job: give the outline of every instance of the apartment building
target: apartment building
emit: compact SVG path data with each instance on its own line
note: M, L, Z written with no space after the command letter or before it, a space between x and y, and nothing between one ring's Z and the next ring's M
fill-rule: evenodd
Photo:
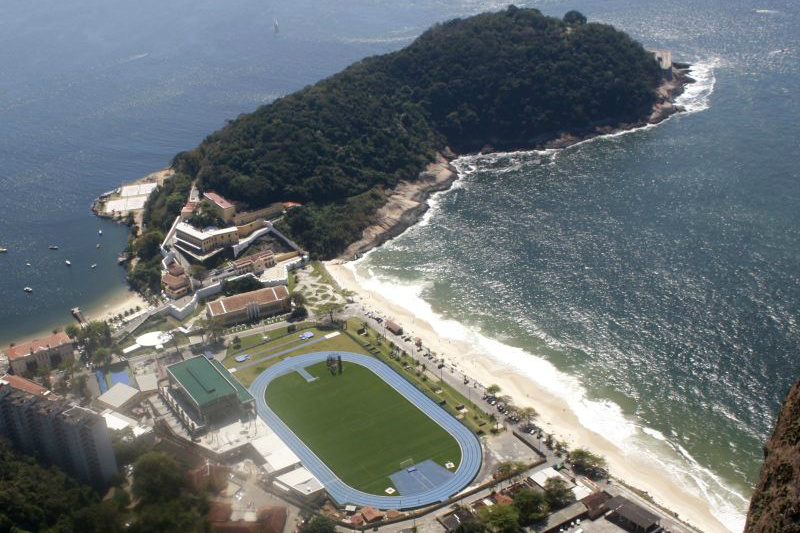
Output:
M55 464L74 477L101 490L106 488L109 479L117 467L109 433L104 418L93 411L77 406L54 394L46 392L36 384L18 377L9 378L0 376L0 436L12 444L18 451L31 455L48 464Z

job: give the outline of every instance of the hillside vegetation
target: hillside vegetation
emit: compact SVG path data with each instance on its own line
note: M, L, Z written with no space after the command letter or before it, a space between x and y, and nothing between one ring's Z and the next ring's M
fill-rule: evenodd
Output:
M403 180L412 180L446 146L458 153L476 151L488 144L497 149L530 147L564 133L598 124L611 125L638 120L650 114L661 72L652 56L625 34L607 25L587 22L578 12L569 12L564 20L543 16L538 10L510 7L503 12L483 14L434 26L405 48L393 53L367 58L329 78L235 119L191 151L178 154L173 163L180 180L197 176L203 189L211 189L254 208L276 201L296 201L305 205L289 212L285 224L290 234L316 256L334 256L359 237L385 199L385 191ZM161 198L152 203L160 209L149 215L149 222L165 227L178 204Z

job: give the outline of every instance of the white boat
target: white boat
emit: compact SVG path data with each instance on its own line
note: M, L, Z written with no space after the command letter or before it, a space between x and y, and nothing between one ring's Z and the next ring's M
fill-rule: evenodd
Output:
M7 248L3 247L0 247L0 253L4 253L7 252Z
M278 34L279 32L279 25L277 19L274 19L273 29L275 34Z
M25 286L23 290L28 293L34 292L32 291L34 290L30 287Z
M50 245L49 248L51 250L57 250L59 249L57 245Z
M32 266L30 262L26 262L26 266L30 267L31 266Z
M96 248L100 249L99 248L102 246L100 245L102 244L98 243L96 244Z
M102 230L98 230L98 234L101 235L103 234Z
M65 265L67 266L71 266L71 261L67 260L65 260Z
M95 269L97 266L97 264L92 264L91 267L93 269Z

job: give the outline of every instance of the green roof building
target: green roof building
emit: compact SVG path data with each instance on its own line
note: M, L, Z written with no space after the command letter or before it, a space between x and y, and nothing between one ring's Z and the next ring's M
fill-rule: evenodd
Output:
M253 409L254 399L245 387L218 361L202 356L199 356L171 365L167 369L170 385L170 405L177 410L185 424L192 430L202 430L209 424L222 419L228 419L233 414L241 415Z

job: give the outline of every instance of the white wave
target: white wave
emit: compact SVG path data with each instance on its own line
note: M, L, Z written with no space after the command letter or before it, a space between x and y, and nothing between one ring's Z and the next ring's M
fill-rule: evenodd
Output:
M687 85L684 91L675 101L676 104L684 107L686 113L695 113L709 108L710 104L710 97L713 92L716 80L714 72L716 68L719 64L719 60L715 59L708 61L703 61L692 64L688 74L697 81L694 83Z
M671 478L678 479L687 491L707 501L713 515L731 532L740 533L744 524L747 499L725 483L720 477L697 461L681 446L659 431L639 424L624 414L620 406L609 400L590 400L587 391L578 378L561 371L543 357L506 344L482 334L478 328L470 328L455 320L446 318L436 312L421 296L429 283L401 283L381 275L366 262L369 252L361 260L347 264L360 284L368 290L377 292L431 325L441 338L463 341L474 347L474 353L465 354L467 361L463 370L469 375L469 358L488 358L517 374L524 375L546 390L565 401L582 426L604 437L625 453L643 456L660 466Z
M667 439L663 433L659 431L652 428L646 427L641 427L642 431L646 434L660 441L666 441Z
M149 52L145 53L134 55L124 59L120 60L119 63L122 64L128 63L142 59L143 59L149 56Z

